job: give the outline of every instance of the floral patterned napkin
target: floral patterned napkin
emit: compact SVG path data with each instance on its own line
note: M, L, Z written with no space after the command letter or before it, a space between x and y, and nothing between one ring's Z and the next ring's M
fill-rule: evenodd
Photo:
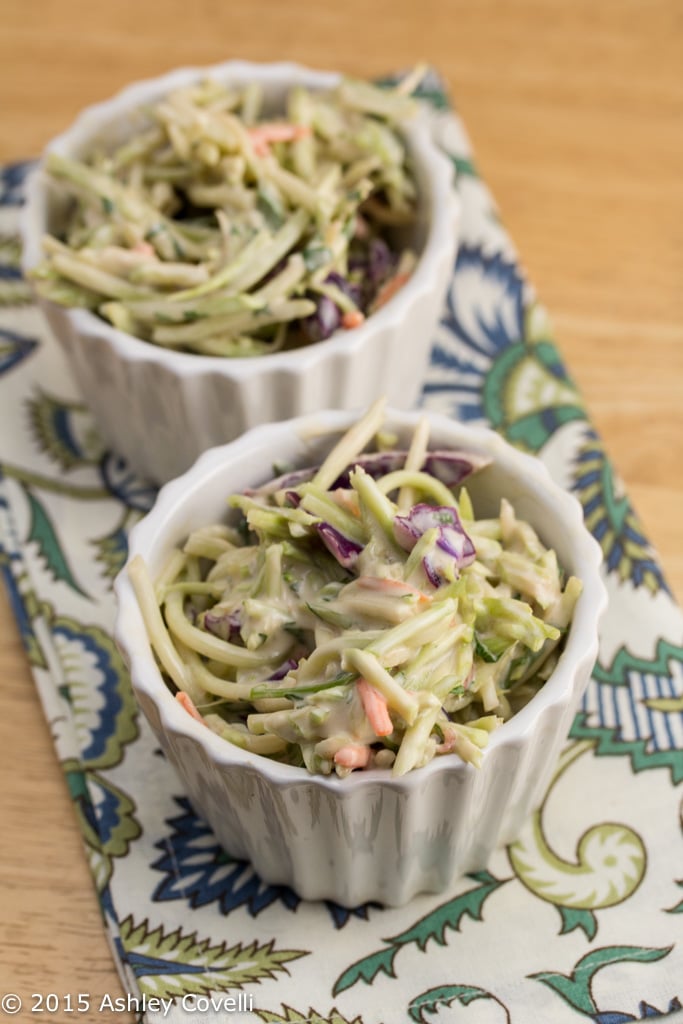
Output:
M487 189L478 176L463 127L433 79L422 87L437 138L454 161L464 210L462 240L423 395L423 405L465 420L491 424L511 441L543 459L557 480L580 498L588 525L603 547L610 602L598 665L545 801L514 844L495 853L487 869L462 877L447 893L420 897L401 910L365 905L350 911L329 903L305 903L287 888L264 885L248 866L223 854L206 825L196 816L133 702L126 673L111 637L114 608L111 580L125 559L127 530L152 503L154 492L101 444L60 353L19 274L18 216L27 164L3 168L0 186L0 562L76 813L115 957L131 1002L145 1022L240 1021L279 1024L423 1024L440 1021L576 1024L582 1020L605 1024L680 1014L683 995L681 788L683 777L683 617L551 339L547 320L525 277Z

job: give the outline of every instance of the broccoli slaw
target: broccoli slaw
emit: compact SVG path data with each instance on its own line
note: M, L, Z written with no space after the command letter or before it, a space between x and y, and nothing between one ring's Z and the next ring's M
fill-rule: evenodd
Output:
M417 258L399 239L416 222L416 187L400 126L416 113L416 103L409 97L423 75L420 67L390 89L344 78L332 91L316 92L297 85L286 94L283 110L271 115L262 87L256 83L234 88L209 79L176 90L139 113L144 126L115 149L94 149L80 161L54 151L47 154L43 169L72 204L63 233L43 239L44 259L32 273L37 292L55 303L92 310L121 330L152 343L182 351L229 357L257 356L318 341L341 329L352 329L387 302L409 277Z
M554 553L503 496L497 517L477 518L464 481L491 461L473 452L431 449L428 420L420 420L407 449L398 449L383 431L384 403L379 401L339 440L319 466L287 471L264 485L229 498L233 519L193 530L181 548L174 549L154 582L139 554L127 566L153 649L170 688L186 711L230 743L319 774L346 776L355 769L385 768L400 776L439 756L452 755L478 767L490 734L531 699L555 668L581 587L579 579L564 574Z

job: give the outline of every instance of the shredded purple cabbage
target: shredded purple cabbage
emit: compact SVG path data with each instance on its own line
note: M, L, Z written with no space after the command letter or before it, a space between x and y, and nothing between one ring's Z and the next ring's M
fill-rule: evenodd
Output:
M289 507L298 508L301 502L301 498L297 491L291 489L287 489L285 493L285 498L287 503Z
M345 568L351 568L355 563L359 554L363 550L363 546L345 536L329 523L321 522L316 525L316 530L324 545L337 561L341 565Z
M377 235L367 238L355 238L348 261L349 272L357 286L361 297L357 303L362 310L367 313L383 284L395 274L398 264L398 254L392 250L385 240Z
M395 271L398 262L396 253L391 250L384 239L376 236L370 239L368 247L367 268L370 279L377 290Z
M280 680L286 677L287 674L297 668L299 663L296 659L290 658L281 664L268 678L268 680Z
M362 301L362 290L360 285L345 277L336 271L331 271L325 279L325 282L335 285L338 289L350 298L356 305L360 306Z
M471 452L461 451L436 450L428 453L423 465L422 470L439 480L451 489L461 484L466 478L490 464L492 457Z
M300 320L301 330L309 341L315 342L327 339L339 328L342 322L343 312L335 302L326 295L311 294L307 296L316 302L316 311L309 316ZM325 279L325 283L333 284L353 301L359 308L363 308L363 297L361 287L335 271L331 271Z
M216 612L212 610L204 612L203 621L204 628L210 633L227 642L239 637L241 625L240 616L238 611L230 612Z
M317 295L315 299L316 303L316 311L299 321L300 327L307 340L311 342L318 342L328 338L340 327L342 316L341 310L327 295Z
M433 476L452 489L473 473L490 463L490 457L467 452L447 451L436 451L428 453L420 469ZM408 452L402 449L361 455L350 464L331 486L332 491L339 487L350 488L350 474L355 467L359 466L375 479L404 467Z
M438 588L444 581L438 571L433 558L428 555L422 559L422 565L428 580L434 588Z
M266 495L274 493L280 490L288 490L311 480L317 471L317 467L307 467L302 469L289 471L269 481L261 487L245 489L244 494L250 497L257 495Z
M416 504L406 515L397 515L393 521L394 536L401 547L410 551L424 534L430 530L437 529L438 535L434 548L424 556L422 563L427 577L435 588L457 577L460 570L476 559L476 549L471 539L463 528L457 509L450 506L430 506L426 504Z
M428 453L421 469L451 488L458 486L469 476L488 465L491 461L490 457L464 451L437 450ZM404 449L383 452L367 453L359 456L340 474L329 489L350 488L349 474L356 466L360 466L374 479L404 467L407 453ZM280 490L293 488L314 478L319 466L314 466L288 472L270 481L261 487L244 491L249 496L270 494Z

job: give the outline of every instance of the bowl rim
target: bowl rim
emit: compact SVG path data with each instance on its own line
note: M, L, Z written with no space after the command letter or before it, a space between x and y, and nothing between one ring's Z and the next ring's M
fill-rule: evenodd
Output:
M428 182L426 237L410 279L385 305L356 328L336 331L330 338L294 349L252 357L221 357L178 351L151 343L119 330L87 309L57 306L39 297L39 301L57 309L67 318L75 331L110 345L127 361L157 365L191 378L205 373L225 375L238 380L248 380L258 375L264 368L307 372L323 359L341 352L349 356L361 350L369 337L407 316L410 307L432 291L435 269L441 254L454 244L462 205L454 187L455 167L433 137L423 108L401 129ZM295 62L256 62L237 60L202 66L186 66L129 84L109 98L84 108L67 129L52 139L43 150L39 163L28 176L19 227L23 242L22 271L26 276L41 260L41 241L44 230L49 181L44 171L44 160L52 151L67 156L93 136L102 123L116 120L153 99L206 76L225 81L253 81L285 87L297 84L320 89L331 88L342 79L341 73L314 69Z
M188 471L163 486L152 511L131 530L128 560L113 584L118 605L113 635L129 666L134 691L153 701L163 729L199 744L206 756L221 768L252 770L278 788L312 785L334 793L338 798L351 800L360 790L380 784L398 792L426 785L433 776L482 772L495 750L524 746L539 721L553 709L571 703L577 678L590 673L598 653L599 623L607 605L607 591L601 575L602 550L584 525L582 508L576 497L558 486L541 460L513 447L499 434L488 428L465 425L438 413L421 410L408 412L386 409L385 427L409 428L426 414L436 431L453 433L452 443L481 448L519 475L532 491L542 492L555 504L576 552L575 570L584 583L559 662L548 681L526 706L491 734L480 770L458 759L438 757L419 769L396 778L380 768L354 772L347 778L309 774L305 769L280 763L232 745L191 717L173 698L156 664L126 568L134 554L143 553L163 533L190 495L205 487L229 465L231 456L268 452L284 431L309 437L318 427L333 437L358 419L354 412L323 411L253 428L236 440L205 451Z

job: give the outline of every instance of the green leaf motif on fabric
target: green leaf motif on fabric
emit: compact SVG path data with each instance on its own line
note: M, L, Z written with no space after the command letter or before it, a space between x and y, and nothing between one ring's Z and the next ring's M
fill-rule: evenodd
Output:
M311 1007L305 1014L300 1012L282 1003L283 1015L272 1011L254 1008L252 1012L266 1024L363 1024L361 1016L357 1016L352 1019L344 1017L334 1008L330 1011L330 1016L323 1016Z
M32 668L39 668L46 669L48 666L41 646L38 639L34 633L27 633L22 635L22 640L29 664Z
M475 921L481 921L484 904L488 897L509 879L497 879L487 871L471 873L466 877L478 883L474 888L469 889L437 907L406 930L386 940L387 947L357 961L345 970L336 981L333 991L334 996L361 981L371 985L380 972L395 978L394 959L402 947L413 944L424 953L430 939L443 946L447 941L446 934L448 930L459 931L463 917L468 916Z
M608 908L624 901L634 893L643 879L646 863L646 854L642 840L634 831L623 825L607 823L594 826L583 834L578 843L575 863L562 859L551 850L543 833L540 811L534 815L532 829L508 847L508 854L512 867L522 883L538 897L557 906L581 910L595 910Z
M120 858L126 856L131 842L138 838L141 834L142 830L134 815L136 808L135 804L128 794L98 772L88 772L87 777L90 788L98 787L100 797L106 797L108 806L108 817L113 818L115 823L107 825L107 833L102 842L102 853L109 858Z
M589 940L593 939L597 933L597 919L592 911L579 908L560 906L559 909L562 922L561 934L567 934L572 931L578 929L583 930Z
M683 647L664 638L659 638L653 658L641 658L630 653L625 646L620 647L609 666L596 665L593 674L595 684L607 690L606 699L602 699L595 708L579 713L573 722L570 735L573 739L594 742L596 756L629 756L634 773L657 768L669 768L674 786L683 780L683 749L675 746L653 746L652 735L640 736L638 722L631 709L634 702L640 701L655 714L676 716L680 714L678 696L674 694L668 698L651 697L646 695L650 689L654 695L666 687L673 689L674 679L683 676ZM619 701L619 721L600 721L599 714L601 706L608 709L614 706ZM676 733L673 728L665 728L662 733L675 739Z
M10 601L20 633L22 643L30 665L34 668L47 669L48 665L43 649L34 629L34 622L42 613L42 606L31 587L30 581L25 573L15 576L12 570L10 556L0 546L0 577L4 579Z
M222 992L266 979L272 979L278 974L287 972L286 964L307 955L309 951L292 949L276 949L274 939L263 943L253 941L246 944L238 942L230 946L225 942L213 946L210 939L198 939L196 933L186 934L179 928L167 934L161 925L151 930L147 920L136 925L130 915L120 924L120 936L128 961L143 994L160 998L175 998L189 993L206 995L212 992Z
M22 639L28 652L30 664L34 667L47 668L48 663L39 640L32 625L38 617L49 617L52 613L52 607L46 602L40 600L33 589L24 590L22 587L18 592L23 606L23 611L31 627L30 637L25 636L22 628Z
M43 391L39 391L37 396L31 398L28 403L30 421L33 434L41 450L57 463L62 470L67 471L83 465L96 464L101 459L104 450L103 445L96 433L90 413L82 403L64 401Z
M583 508L585 522L602 547L607 571L616 574L622 582L630 581L636 586L644 586L654 594L667 588L654 551L645 534L621 482L617 477L600 440L594 430L588 428L585 439L576 456L572 489L579 499Z
M424 1015L437 1013L440 1007L451 1006L456 1002L466 1007L476 1000L485 1000L494 1002L502 1008L505 1014L505 1019L508 1023L511 1019L509 1012L502 1002L489 992L475 986L450 984L432 988L421 994L411 1001L409 1009L409 1018L417 1024L430 1024Z
M102 486L90 486L70 483L63 478L55 479L40 473L35 473L28 469L7 464L2 464L2 474L7 477L16 480L27 488L31 487L50 493L54 493L80 501L111 501L112 496L109 490Z
M644 963L657 961L667 956L673 947L653 948L622 946L611 946L597 949L587 954L578 961L572 974L568 976L554 972L541 972L528 976L545 984L563 998L565 1002L584 1015L595 1016L598 1011L592 992L592 986L595 974L600 970L615 964L630 962Z
M127 668L111 636L98 625L85 625L70 617L56 616L49 623L60 663L68 700L80 741L83 763L88 770L112 768L122 760L125 747L137 738L139 731L137 723L138 708L131 687ZM97 714L93 715L93 686L98 688Z
M19 366L33 354L38 348L37 339L0 327L0 377L8 373Z
M102 892L110 881L115 859L125 857L128 853L131 843L141 835L142 830L135 816L135 804L125 792L97 772L85 771L77 760L67 760L62 766L74 806L98 892ZM107 805L106 825L99 821L92 795L94 791L98 796L97 805Z
M459 931L462 920L466 916L475 921L482 921L484 903L492 893L507 881L498 879L487 871L470 873L466 877L478 883L475 887L439 906L408 929L393 938L393 943L399 945L416 944L419 949L424 952L431 938L439 945L445 945L447 941L446 934L448 930Z
M657 642L654 658L649 659L635 656L624 646L620 647L609 666L605 667L598 662L594 668L593 675L600 682L606 683L617 686L629 686L629 673L635 672L669 676L671 672L671 663L675 661L683 665L683 645L676 644L664 638L660 638Z
M359 980L371 985L379 974L383 974L395 979L394 960L400 948L397 944L389 946L365 957L354 963L342 973L337 980L333 989L333 994L336 995L355 985Z
M46 567L55 580L63 582L82 597L89 597L76 580L60 542L58 535L53 523L44 506L30 491L26 489L26 494L30 509L31 517L27 543L35 543L41 556L45 560Z
M126 512L121 521L111 532L103 536L95 538L92 543L95 547L95 558L103 566L105 575L108 579L113 580L124 566L128 551L128 525L135 517L130 512Z
M503 349L491 367L484 381L482 395L484 410L493 427L501 432L513 443L534 453L538 452L557 429L567 422L585 419L585 412L576 388L567 376L556 348L550 341L529 342L525 340L510 345Z
M646 865L646 851L643 841L636 832L624 825L611 823L597 824L586 831L578 841L575 863L561 857L552 850L546 837L543 821L546 805L552 789L570 765L593 746L589 743L576 743L563 753L544 803L525 826L519 838L507 847L508 858L515 873L525 887L537 897L558 907L562 917L562 934L581 926L590 939L596 934L597 925L591 911L609 908L625 901L637 890L644 876Z
M448 96L442 89L419 86L415 94L419 99L429 103L435 110L448 110L451 106Z
M632 740L624 740L619 737L619 730L590 725L584 713L579 713L574 720L570 734L572 738L597 741L596 755L605 757L620 756L629 756L634 773L663 767L670 768L672 783L676 785L683 781L683 750L664 750L648 751L648 739Z
M680 902L676 906L669 908L667 912L675 914L683 913L683 897ZM681 888L683 888L683 880L681 881L677 881L676 884Z
M479 174L474 162L468 157L452 154L448 154L454 166L456 174L456 181L458 177L469 177L478 178Z

